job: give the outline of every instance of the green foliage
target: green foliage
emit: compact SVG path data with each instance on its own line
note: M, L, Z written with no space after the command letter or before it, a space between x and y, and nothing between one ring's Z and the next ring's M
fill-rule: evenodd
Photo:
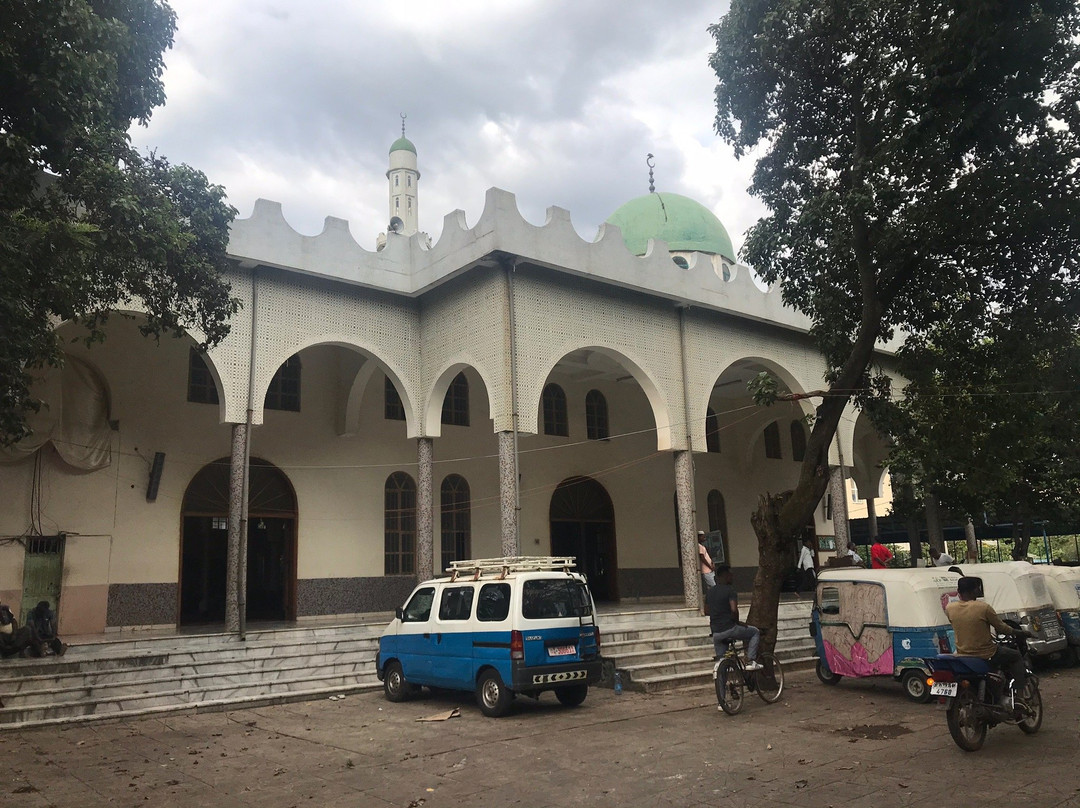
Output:
M0 210L0 442L11 442L25 435L25 415L39 406L29 391L34 369L59 364L63 357L54 330L60 320L85 325L87 340L102 340L109 311L133 305L146 311L144 334L181 334L191 327L202 332L204 346L218 343L228 332L228 319L239 308L222 276L229 225L237 212L225 202L224 190L187 165L173 166L156 154L142 155L131 148L126 132L134 120L145 124L154 108L164 103L163 52L171 46L176 17L166 3L155 0L8 0L0 10Z
M1075 161L1080 153L1079 15L1074 0L993 0L964 4L919 0L732 0L730 11L711 31L718 47L710 62L718 77L716 130L740 154L761 147L751 190L770 210L749 232L742 256L768 283L781 283L784 301L811 317L813 334L825 356L831 388L819 406L798 488L781 516L783 531L795 533L807 520L825 486L816 470L850 396L869 406L889 389L873 366L875 343L901 333L911 344L935 345L939 334L986 335L993 315L1016 311L1041 324L1046 316L1072 317L1080 251L1080 193Z
M984 335L976 338L939 330L933 343L913 339L901 354L901 367L911 380L902 399L880 413L879 422L891 432L894 443L889 466L938 496L956 514L988 513L999 523L1034 518L1074 523L1080 506L1080 457L1075 449L1080 437L1080 346L1075 335L1079 319L1072 302L1073 312L1064 307L1053 320L1015 320L999 309L984 316Z
M747 382L747 389L751 393L754 403L759 406L770 406L778 400L779 388L779 383L777 379L765 370L757 374Z

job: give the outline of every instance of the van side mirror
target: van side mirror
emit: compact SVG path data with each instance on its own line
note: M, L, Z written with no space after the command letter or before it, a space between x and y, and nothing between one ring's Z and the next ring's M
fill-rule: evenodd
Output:
M397 607L395 611L395 615L398 620L402 620L403 618L403 611L402 607Z

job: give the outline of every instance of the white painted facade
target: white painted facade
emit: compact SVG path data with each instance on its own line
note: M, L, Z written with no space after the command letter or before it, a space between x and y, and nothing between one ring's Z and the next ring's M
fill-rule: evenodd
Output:
M379 250L367 251L353 240L346 222L329 217L320 236L302 236L286 224L278 204L259 199L251 217L234 222L230 243L232 292L244 302L228 338L205 357L220 404L188 401L189 353L197 339L150 341L138 335L137 320L113 317L106 342L89 349L74 341L68 351L95 369L108 396L112 457L106 468L86 472L68 467L47 444L31 456L1 463L0 554L0 601L22 601L26 532L65 535L60 598L61 629L70 634L184 622L185 495L201 468L231 458L233 425L245 423L252 377L251 456L275 465L295 493L282 613L286 620L392 609L417 576L385 574L385 485L399 471L418 481L418 441L430 440L434 567L440 566L440 490L448 474L467 480L472 557L502 555L508 506L517 520L522 554L547 554L553 550L552 500L559 483L578 476L599 482L610 500L614 537L606 559L613 598L684 597L675 511L676 453L692 451L695 513L682 538L709 526L709 492L723 495L728 558L742 582L752 577L758 551L749 518L763 492L787 489L798 479L791 430L811 408L794 402L764 409L753 406L744 383L759 370L770 370L795 392L821 388L824 365L807 334L808 320L784 306L778 289L762 292L746 268L703 253L686 253L688 268L677 266L661 241L640 258L627 251L618 228L604 225L593 243L579 238L566 211L553 207L540 227L523 220L510 193L491 188L481 218L470 228L460 210L446 215L439 240L429 247L418 227L416 154L401 149L390 153L391 216L408 195L394 190L411 177L413 218ZM862 490L877 490L882 452L853 413L843 421L831 462L843 457ZM264 397L277 370L294 354L301 360L299 412L263 409ZM548 383L558 384L567 396L568 436L544 435L541 394ZM442 424L443 399L459 372L469 381L469 426ZM607 400L608 438L588 441L584 399L594 389ZM518 432L517 511L500 485L513 484L503 436ZM156 451L166 455L157 498L145 497L151 462ZM401 398L405 420L385 418L387 377ZM706 451L708 410L716 412L721 452ZM765 429L777 422L781 458L766 458ZM819 507L814 532L829 537L834 531ZM263 521L252 509L252 530Z

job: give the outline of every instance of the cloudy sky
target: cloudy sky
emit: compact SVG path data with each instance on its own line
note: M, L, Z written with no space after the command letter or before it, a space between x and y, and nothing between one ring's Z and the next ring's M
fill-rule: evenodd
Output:
M567 208L580 235L592 241L598 226L622 203L649 190L645 154L655 154L657 189L690 195L712 209L728 229L737 250L762 209L747 193L753 160L738 161L712 131L714 77L707 64L714 44L706 29L726 11L727 2L626 0L331 0L169 0L179 17L175 46L166 55L168 104L156 111L148 127L131 131L137 145L156 148L173 162L189 162L226 187L231 203L247 218L257 197L281 201L287 221L301 233L318 234L327 215L348 219L356 241L369 250L388 219L387 148L400 135L400 112L407 113L407 135L418 147L420 226L437 240L445 213L462 208L470 225L481 215L486 188L496 186L514 193L526 219L541 224L548 205Z

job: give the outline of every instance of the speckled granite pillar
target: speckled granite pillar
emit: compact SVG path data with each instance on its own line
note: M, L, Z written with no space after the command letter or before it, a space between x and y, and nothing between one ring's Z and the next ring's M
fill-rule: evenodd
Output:
M831 512L837 553L839 554L841 548L846 548L849 540L847 501L842 471L842 467L833 467L830 472L830 486Z
M238 591L243 483L244 450L247 428L246 424L233 424L229 484L229 507L227 549L226 604L225 613L226 631L231 632L239 631Z
M424 581L432 577L434 571L433 556L433 438L417 438L418 452L418 484L416 505L417 527L417 580Z
M516 466L514 455L514 437L511 431L498 432L500 489L502 550L503 556L519 556L520 552L518 537L517 488L518 480L515 472Z
M686 606L692 608L700 608L701 588L700 565L698 555L696 534L697 530L693 504L692 477L692 452L684 450L674 452L675 466L675 484L679 521L684 593Z

